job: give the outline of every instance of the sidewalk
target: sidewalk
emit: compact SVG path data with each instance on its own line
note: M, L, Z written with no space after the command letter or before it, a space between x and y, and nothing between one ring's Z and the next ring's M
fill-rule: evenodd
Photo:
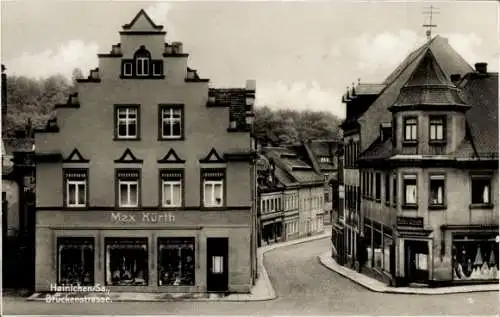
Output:
M339 274L372 291L384 293L405 294L436 295L466 293L474 292L499 291L499 284L468 285L447 287L431 288L396 287L389 286L377 280L340 265L332 258L330 252L326 252L318 257L321 264L327 268Z
M257 249L257 258L259 275L255 285L252 288L250 294L230 294L226 296L217 294L197 293L133 293L125 292L77 294L61 293L34 293L26 300L35 301L48 301L52 296L63 297L74 297L93 296L103 298L107 297L113 302L147 302L188 301L225 301L232 302L266 301L275 299L277 296L271 283L266 269L263 263L264 254L275 249L288 246L329 237L331 234L330 226L325 226L322 234L265 246Z

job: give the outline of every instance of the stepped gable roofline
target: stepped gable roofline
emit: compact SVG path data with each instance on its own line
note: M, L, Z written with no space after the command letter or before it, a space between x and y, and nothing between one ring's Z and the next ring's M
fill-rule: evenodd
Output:
M140 17L144 17L149 23L151 27L155 30L159 31L163 30L163 25L156 25L149 16L144 9L141 9L132 20L131 22L123 25L122 27L123 29L128 31L132 29L132 28L139 19Z

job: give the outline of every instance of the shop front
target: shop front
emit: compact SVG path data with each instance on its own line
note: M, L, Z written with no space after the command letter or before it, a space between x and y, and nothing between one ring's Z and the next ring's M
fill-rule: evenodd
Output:
M140 211L118 213L110 211L37 211L37 230L36 291L48 291L56 285L99 285L109 287L112 291L141 292L248 292L251 286L250 257L250 228L247 222L249 211L205 212L194 211L162 212L150 211L147 215ZM218 224L209 223L216 219L220 219Z
M396 236L396 255L396 266L395 271L396 275L395 280L396 285L403 285L413 283L428 284L432 278L433 244L434 242L431 234L433 230L429 228L424 228L422 217L397 217Z
M499 279L499 243L498 232L454 232L452 235L452 273L453 281L471 281L475 282L497 280Z
M366 258L363 266L373 269L379 273L383 274L388 278L392 276L394 272L394 250L393 229L381 223L365 218L364 225L364 245Z

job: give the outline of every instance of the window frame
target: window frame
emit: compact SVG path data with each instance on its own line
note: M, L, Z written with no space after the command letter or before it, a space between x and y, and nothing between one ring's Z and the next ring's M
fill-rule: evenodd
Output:
M122 65L122 76L127 77L133 77L134 75L134 65L133 60L123 60ZM127 67L128 65L130 69L130 72L127 72Z
M96 259L96 240L94 237L74 236L69 237L61 236L56 239L57 250L56 248L56 269L57 279L56 281L57 285L63 285L62 280L62 271L61 273L62 265L62 256L61 251L63 250L63 246L73 245L77 245L81 248L90 247L92 255L93 262L91 267L92 269L92 278L90 283L88 284L83 283L84 286L91 285L95 285L96 275L96 271L94 267Z
M476 209L485 208L489 209L493 207L492 199L493 197L492 193L493 175L490 173L472 173L470 176L470 208L472 209ZM483 202L479 203L473 201L473 196L474 181L477 180L487 180L488 182L488 202Z
M89 204L89 172L88 168L63 168L63 186L64 190L63 199L63 204L64 208L75 209L88 208ZM85 194L84 195L85 202L82 204L69 204L69 185L71 184L84 185ZM78 186L75 191L75 201L79 200L78 193ZM77 177L69 177L70 174L75 174L80 175Z
M382 186L382 180L381 173L379 172L375 172L375 200L376 202L380 202L382 197L381 198Z
M177 141L185 139L185 113L183 104L159 104L158 111L158 141ZM173 115L173 111L180 111L180 120L179 118L180 126L180 134L177 136L163 136L164 127L164 123L168 120L164 118L164 112L167 110L171 110L170 114ZM177 121L171 115L170 120L171 123ZM173 125L171 124L171 131L173 129Z
M180 208L185 207L185 178L184 169L177 168L175 169L159 169L159 208L167 209L172 208ZM167 184L173 185L177 184L179 185L180 193L180 205L165 205L165 185ZM172 186L170 188L172 191Z
M402 178L403 192L404 193L403 198L403 202L402 207L405 209L418 209L418 175L415 173L405 173ZM406 181L414 181L415 183L415 203L411 203L407 201L407 185L411 185L406 183L408 182Z
M416 116L408 116L403 118L403 143L417 143L418 141L418 117ZM407 131L408 126L409 127L414 127L414 129L415 130L411 129L410 138L408 138ZM415 123L409 123L409 121L415 121ZM415 134L413 137L413 133Z
M142 204L142 194L141 192L142 188L141 183L141 169L123 168L116 168L115 171L115 208L120 209L134 209L141 208ZM130 185L133 185L135 183L137 187L137 205L121 205L121 192L120 188L122 184L126 184L128 189L128 193L127 196L130 203ZM134 176L120 177L120 173L136 175Z
M141 126L140 123L141 116L140 115L140 105L136 104L114 104L114 140L119 141L125 141L140 140L141 136L140 131ZM119 128L121 120L125 120L125 122L129 121L133 121L133 119L128 118L128 114L129 114L128 110L133 110L131 109L135 110L135 114L136 116L135 121L135 125L136 133L134 137L129 135L123 136L119 135ZM126 110L126 114L127 118L121 119L120 120L119 115L121 110ZM128 132L129 126L127 123L126 128Z
M394 207L396 207L398 203L398 177L397 173L393 173L392 176L392 203Z
M446 209L447 203L447 198L446 200L447 195L446 186L446 174L444 173L429 173L429 202L428 200L429 209ZM432 200L432 185L433 181L442 181L443 183L442 194L442 202L440 203L434 203Z
M111 277L113 274L111 267L111 251L114 249L110 246L117 245L124 245L124 246L133 244L129 241L134 241L133 245L145 246L145 253L148 255L150 251L149 238L141 236L131 236L129 237L104 237L104 253L105 257L109 257L110 261L105 263L104 268L104 284L107 286L134 287L143 286L141 287L148 286L150 282L149 275L151 273L150 268L151 263L149 257L145 257L145 264L144 284L138 285L114 285L113 282L108 283L108 272L111 270ZM125 250L128 248L116 248L119 250ZM141 247L136 249L142 249ZM109 271L108 270L108 264L109 266Z
M202 168L200 175L201 180L200 183L200 207L209 209L224 208L227 206L227 176L226 169L216 168ZM221 184L222 203L218 205L207 204L206 198L205 187L208 183L212 188L212 196L215 192L215 186ZM217 175L217 176L206 176L210 174ZM271 201L268 198L267 202Z
M192 236L183 236L181 237L158 237L156 240L157 244L156 245L157 253L156 257L157 269L157 285L160 287L167 287L176 286L178 285L164 284L162 283L161 268L163 264L161 260L161 251L164 250L160 247L169 245L170 241L180 240L184 240L184 244L192 244L193 252L192 251L193 263L193 279L192 284L181 284L177 286L192 286L196 285L197 267L198 266L197 261L201 260L197 259L199 250L197 250L197 245L198 245L196 237ZM174 245L178 246L183 244L180 243L170 243L170 245ZM180 250L179 248L174 250Z
M135 64L136 68L136 76L141 77L147 77L151 76L151 72L150 67L151 69L151 58L146 56L135 56L134 59ZM143 70L140 74L139 69ZM141 69L139 66L141 63Z
M441 144L446 142L447 141L446 122L446 116L442 115L437 115L433 116L429 116L429 143L432 144ZM440 139L436 138L438 137L432 138L432 134L433 128L438 128L436 127L441 127L442 129L442 138ZM437 121L437 120L441 121L440 124L434 124L433 121ZM437 137L437 130L435 130L435 133Z
M164 61L162 60L153 60L151 61L152 67L152 76L157 77L164 76ZM157 68L161 68L158 70L160 70L158 74L158 72L156 72Z
M391 188L390 190L391 182L391 175L388 171L386 174L385 172L384 183L384 197L385 203L386 205L390 205L391 201Z

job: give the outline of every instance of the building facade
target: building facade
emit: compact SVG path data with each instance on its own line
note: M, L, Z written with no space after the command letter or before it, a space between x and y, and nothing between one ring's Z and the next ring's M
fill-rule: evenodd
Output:
M272 194L264 195L264 199L271 197L277 201L276 203L281 216L282 225L278 225L279 231L280 239L285 240L309 236L323 232L324 212L324 177L319 174L309 165L300 159L300 154L291 148L277 147L267 147L262 149L262 154L269 162L269 180L273 180L278 187L273 190ZM262 207L267 209L267 203ZM261 223L263 223L261 214Z
M335 202L336 198L333 193L331 183L337 181L337 164L336 155L338 140L318 139L307 140L307 141L300 145L291 147L300 154L301 159L302 159L313 168L316 172L324 177L324 196L323 200L324 218L324 222L327 224L331 224L332 210L338 208L338 203Z
M412 53L384 82L374 101L367 102L366 109L357 120L361 145L360 155L356 161L361 187L362 243L358 244L357 261L379 273L394 285L403 285L414 282L435 285L454 283L498 282L498 134L498 74L489 72L485 63L477 63L475 69L469 66L461 56L452 49L445 38L436 36Z
M77 92L69 97L67 104L56 106L57 117L48 122L46 128L36 132L37 185L36 226L36 291L48 291L53 284L105 285L114 291L151 292L249 292L256 275L256 260L255 213L253 207L255 189L254 144L250 132L255 83L248 80L246 88L224 89L209 88L209 80L200 78L196 71L187 67L188 55L182 51L182 42L164 43L166 32L142 10L120 32L121 42L113 46L109 54L99 54L99 67L91 71L88 78L78 80Z

